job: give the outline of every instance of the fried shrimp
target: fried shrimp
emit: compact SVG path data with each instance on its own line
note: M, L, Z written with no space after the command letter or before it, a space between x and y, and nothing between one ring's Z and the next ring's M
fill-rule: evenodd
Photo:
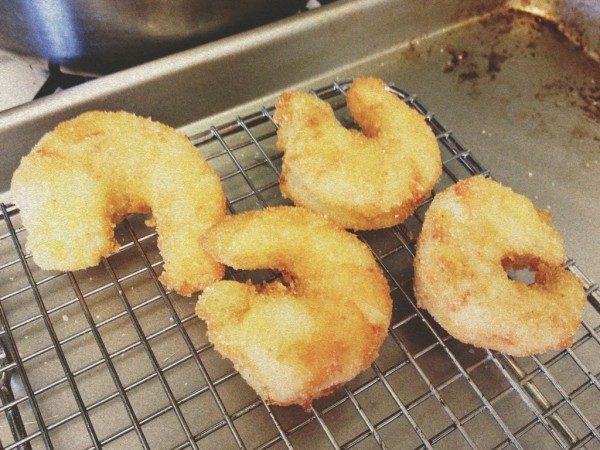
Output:
M210 340L221 354L231 360L244 379L267 402L282 405L298 404L308 409L314 399L324 396L350 380L369 366L377 356L391 320L391 301L387 282L369 249L352 234L335 226L312 212L298 207L276 207L268 209L231 216L211 229L203 238L204 246L218 261L238 269L271 268L281 272L284 280L258 285L225 280L217 282L204 290L196 306L197 315L206 321Z
M535 208L529 199L492 180L477 176L460 182L437 195L427 211L417 245L414 282L415 293L419 306L428 310L439 324L458 340L480 347L492 349L517 356L524 356L546 351L563 349L570 346L581 321L586 298L582 285L574 274L564 269L565 253L562 238L551 225L549 212ZM509 279L506 269L529 269L535 272L535 282L529 285L522 281Z
M44 270L78 270L96 265L119 247L114 237L114 224L130 213L147 213L151 208L158 235L158 243L164 262L163 283L183 295L190 295L223 276L224 268L201 248L198 241L203 232L226 215L225 197L218 177L187 138L168 126L124 112L105 112L93 111L61 123L41 139L28 156L24 157L12 180L11 191L21 210L24 225L29 230L28 245L34 260Z
M282 193L296 204L314 210L344 228L363 230L383 228L402 223L430 193L441 173L441 156L436 138L421 114L411 108L395 95L387 91L382 80L374 78L356 78L347 94L347 107L363 132L345 128L338 122L330 105L309 93L295 92L282 93L277 101L274 119L279 126L277 146L284 152L280 184Z

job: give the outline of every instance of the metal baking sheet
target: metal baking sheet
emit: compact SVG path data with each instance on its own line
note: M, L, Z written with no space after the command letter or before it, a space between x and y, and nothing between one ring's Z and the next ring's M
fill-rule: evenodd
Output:
M262 401L206 340L204 324L193 314L195 299L183 298L164 290L156 278L162 262L156 247L156 234L134 215L116 230L122 249L94 269L72 273L50 273L39 270L22 248L27 232L20 224L17 210L0 204L6 230L0 236L6 260L1 269L9 275L0 297L6 394L3 409L7 420L0 437L6 448L48 446L59 448L87 448L111 446L118 448L214 448L278 448L370 447L397 448L525 447L534 443L546 446L578 447L599 439L600 413L594 405L600 394L595 367L600 356L598 335L600 319L597 289L583 275L590 301L584 323L571 350L518 359L460 344L445 333L426 314L416 308L412 288L412 262L417 238L428 200L402 226L359 234L379 261L389 281L394 302L393 323L381 354L372 367L336 393L317 401L309 413L298 407L271 407ZM275 146L276 130L270 107L190 137L202 154L219 173L233 214L287 203L277 188L282 155ZM474 174L488 174L447 128L415 97L400 89L390 88L425 116L438 138L445 169L436 191ZM327 87L314 92L334 105L341 122L350 127L353 121L345 109L344 94L348 82ZM228 273L229 278L256 281L260 274ZM581 273L569 261L569 269Z
M101 79L50 98L0 114L2 208L0 226L0 335L5 351L0 372L12 388L3 392L0 420L0 440L5 448L353 448L600 448L598 414L600 359L598 296L598 221L598 84L600 73L595 55L593 2L573 2L568 15L553 2L444 2L443 6L401 1L341 1L315 12ZM164 121L186 132L209 161L220 171L233 213L281 203L276 177L280 162L270 115L275 94L286 88L314 89L337 107L341 120L349 121L343 105L343 81L358 75L377 75L402 88L397 91L425 113L438 134L446 169L439 188L488 168L495 178L531 198L539 207L549 207L571 257L568 266L580 276L589 291L585 320L571 350L516 359L459 344L414 306L411 284L414 243L426 204L401 227L363 234L387 273L395 303L393 325L380 357L371 369L342 389L315 404L313 411L266 406L206 341L203 324L193 314L194 299L183 299L163 290L155 276L162 269L154 231L143 226L143 217L133 216L116 229L123 249L92 270L67 274L39 271L22 248L27 236L6 190L19 158L54 123L88 109L126 109Z

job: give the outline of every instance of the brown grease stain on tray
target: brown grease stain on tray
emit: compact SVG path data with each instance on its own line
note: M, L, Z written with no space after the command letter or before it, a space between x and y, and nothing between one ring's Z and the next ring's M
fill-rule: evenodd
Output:
M594 121L600 122L600 86L594 77L589 82L580 84L576 83L569 79L560 78L544 84L540 90L535 95L535 99L543 101L551 101L557 106L563 106L565 103L565 93L568 94L567 104L571 106L579 108L585 116ZM600 137L596 136L593 138L600 142Z
M581 45L568 39L560 30L556 23L545 18L514 10L507 10L482 18L478 23L486 34L492 33L494 38L490 43L488 36L481 38L478 43L481 49L473 51L473 44L469 43L468 49L449 46L442 50L449 56L441 70L446 74L454 74L460 83L469 83L472 88L468 95L479 95L477 84L481 81L494 81L501 72L505 63L509 63L516 52L521 52L527 57L536 58L538 43L543 39L551 39L561 45L571 46L584 54ZM586 80L575 80L570 78L560 78L550 81L544 82L534 95L536 100L549 101L559 107L566 102L571 106L580 109L586 117L595 122L600 122L600 70L597 66ZM509 33L517 32L517 29L526 29L526 38L519 46L510 49L503 47L503 41ZM594 141L600 140L599 136L593 136Z
M513 56L510 50L501 47L506 35L510 34L516 26L529 28L528 39L524 46L528 50L531 57L535 57L535 51L536 43L541 37L544 20L520 11L508 10L496 14L484 17L479 21L479 25L484 28L484 32L493 34L494 38L490 46L487 36L480 39L478 43L482 48L482 54L471 54L465 50L449 47L445 50L451 57L442 70L445 73L457 72L459 81L477 80L487 74L488 80L494 80L497 74L501 72L503 64Z

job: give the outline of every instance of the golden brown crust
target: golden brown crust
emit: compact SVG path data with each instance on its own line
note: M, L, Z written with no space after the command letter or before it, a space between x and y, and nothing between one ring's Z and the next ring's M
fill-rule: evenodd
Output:
M225 216L225 197L218 177L202 158L188 139L168 126L124 112L108 112L92 111L62 123L43 137L28 156L24 157L13 177L11 191L20 208L24 223L29 232L28 246L36 263L43 269L62 270L79 270L98 264L100 259L119 249L113 235L114 225L128 214L152 211L159 237L159 246L165 262L161 280L182 295L189 295L223 276L223 267L212 259L196 241L206 229Z
M208 287L201 295L196 307L197 314L208 323L208 337L221 354L232 360L236 368L252 387L267 401L280 405L299 404L308 409L314 399L325 395L351 379L367 367L376 357L387 332L391 316L391 301L387 282L369 249L353 235L336 227L313 213L300 207L278 207L229 217L209 231L203 240L206 249L219 261L237 269L271 268L283 273L283 280L257 286L233 281L220 281Z
M518 356L565 348L570 345L582 319L582 313L586 298L581 283L573 273L563 269L565 254L562 238L551 225L549 213L540 213L528 199L489 179L477 176L460 182L437 195L429 207L418 241L414 265L415 270L414 287L419 306L428 310L436 320L454 337L464 342ZM536 272L536 281L531 285L509 279L505 270L509 268L519 269L528 267Z
M295 92L282 93L277 101L274 119L279 125L277 145L284 153L280 186L284 195L293 200L295 204L312 209L342 227L358 230L384 228L403 222L428 195L441 174L441 157L436 138L422 116L386 89L383 81L376 78L356 78L347 94L348 109L362 129L362 133L344 127L338 122L330 105L309 93Z

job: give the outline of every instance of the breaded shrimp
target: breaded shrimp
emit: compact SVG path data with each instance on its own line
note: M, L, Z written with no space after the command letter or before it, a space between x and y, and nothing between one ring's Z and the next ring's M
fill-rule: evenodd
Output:
M197 314L207 322L209 339L223 356L229 358L248 384L266 401L280 405L298 404L308 409L313 400L331 392L367 368L376 357L386 335L391 317L391 299L387 282L369 249L352 234L335 226L312 212L300 207L277 207L229 217L209 230L203 238L204 247L218 261L238 269L272 268L283 273L283 280L260 285L224 280L207 287L200 297L196 307Z
M77 270L96 265L119 248L114 236L114 226L128 214L152 212L159 236L158 243L164 262L163 283L183 295L190 295L223 276L224 268L210 257L199 245L199 238L208 228L225 216L225 197L218 177L187 138L168 126L125 112L106 112L92 111L61 123L41 139L28 156L24 157L12 180L11 191L21 211L24 225L29 232L27 244L37 265L43 269Z
M279 126L277 146L284 152L280 184L282 193L296 204L314 210L342 227L357 230L377 229L392 226L403 222L429 194L441 174L441 156L436 138L421 114L408 106L398 97L387 90L383 81L375 78L356 78L347 94L347 107L363 132L345 128L338 122L330 105L317 97L303 92L283 92L277 101L274 119Z
M574 274L564 269L565 251L561 235L551 226L549 212L535 208L529 199L494 181L479 175L462 181L437 195L428 209L418 241L414 266L415 270L414 287L419 306L428 310L436 320L456 339L480 347L498 350L516 356L522 356L552 350L558 350L570 346L581 321L586 298L582 285ZM521 281L509 279L506 269L518 269L528 268L536 272L535 283L528 285Z

